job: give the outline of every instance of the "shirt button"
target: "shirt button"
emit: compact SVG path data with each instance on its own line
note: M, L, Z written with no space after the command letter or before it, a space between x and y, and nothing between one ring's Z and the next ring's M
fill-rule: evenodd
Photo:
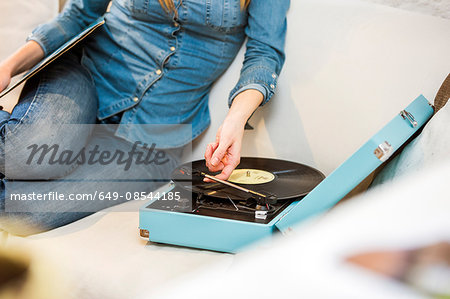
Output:
M138 102L139 101L138 97L134 97L133 100L134 102Z
M274 86L276 85L272 84L269 86L273 89L276 87Z
M159 69L157 71L156 69L156 74L159 75L163 72Z
M170 47L171 52L172 51L175 51L177 49L174 47Z
M273 76L271 77L275 79L276 78L276 74L274 72L272 75Z

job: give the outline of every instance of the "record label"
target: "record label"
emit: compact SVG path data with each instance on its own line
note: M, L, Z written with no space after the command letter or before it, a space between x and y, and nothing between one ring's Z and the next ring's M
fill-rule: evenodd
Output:
M240 184L246 184L253 185L267 183L272 181L275 179L275 175L267 171L255 169L235 169L230 176L228 180L233 183Z

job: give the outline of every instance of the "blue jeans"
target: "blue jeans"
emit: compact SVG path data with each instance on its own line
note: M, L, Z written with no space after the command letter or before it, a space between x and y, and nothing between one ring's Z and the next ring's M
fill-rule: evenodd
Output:
M178 165L182 152L182 148L164 150L167 159L163 167L153 164L141 164L135 163L128 169L115 163L90 165L78 163L50 165L45 163L30 165L23 162L29 158L29 144L58 144L61 148L79 150L84 149L88 152L94 149L129 152L133 146L129 142L114 136L114 125L120 121L120 116L115 116L102 122L108 125L96 125L97 101L96 90L89 72L81 64L81 47L65 54L27 82L19 101L11 114L0 110L0 136L2 140L0 148L0 171L3 176L0 188L0 229L19 235L28 235L65 225L102 209L136 198L136 194L154 191L165 179L170 177L170 172ZM10 190L24 194L63 194L67 197L71 194L97 194L101 192L107 198L103 200L77 201L36 201L30 200L19 204L26 212L9 211L7 201L11 199ZM154 156L156 152L144 147L139 150ZM67 133L67 123L71 129ZM113 200L107 196L117 197Z

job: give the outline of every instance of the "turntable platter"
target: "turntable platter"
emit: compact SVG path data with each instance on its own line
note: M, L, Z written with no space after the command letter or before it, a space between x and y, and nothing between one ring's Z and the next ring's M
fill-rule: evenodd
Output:
M275 159L263 158L243 157L239 165L230 177L229 181L238 185L257 192L274 195L276 196L278 200L292 199L305 196L326 177L321 172L309 166L289 161ZM175 184L186 190L213 197L222 198L241 199L250 196L243 192L219 183L208 183L203 181L203 177L195 175L191 177L182 170L186 168L194 169L208 174L215 175L219 173L210 173L205 164L205 160L198 160L191 163L186 163L175 169L172 174L172 178Z

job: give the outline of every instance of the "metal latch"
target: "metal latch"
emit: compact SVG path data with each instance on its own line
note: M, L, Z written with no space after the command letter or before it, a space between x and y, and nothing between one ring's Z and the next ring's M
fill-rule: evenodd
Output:
M139 230L140 234L140 237L146 239L150 238L149 237L149 231L145 229L141 229Z
M418 123L417 122L412 114L405 110L402 110L400 113L403 119L408 120L413 127L413 128L417 127Z
M384 162L388 160L392 155L394 151L392 146L386 141L385 141L377 147L374 151L375 156L381 161Z

